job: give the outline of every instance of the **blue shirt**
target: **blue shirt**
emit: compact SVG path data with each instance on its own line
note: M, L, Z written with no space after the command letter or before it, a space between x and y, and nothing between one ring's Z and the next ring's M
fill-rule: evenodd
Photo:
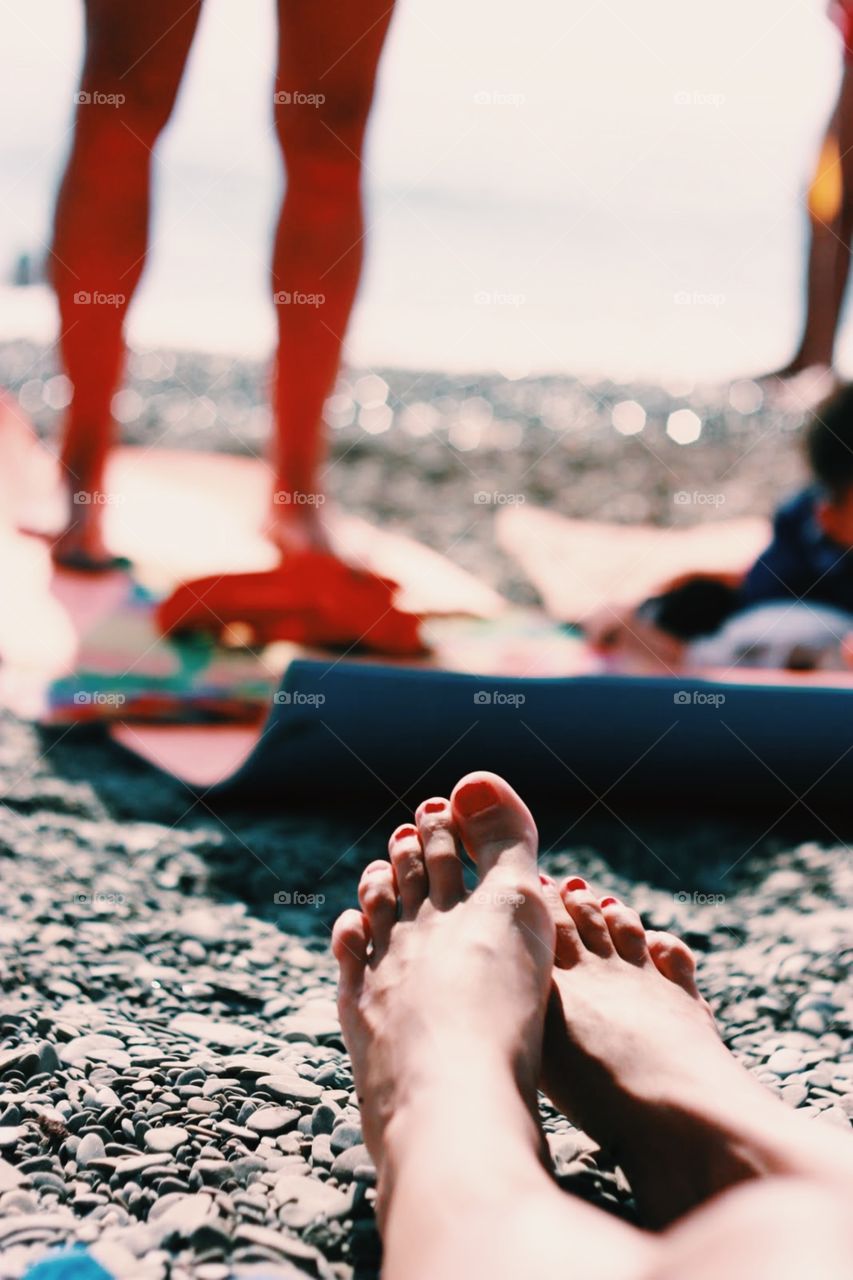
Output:
M818 491L809 487L781 506L774 515L772 541L748 573L740 589L740 608L768 601L794 598L833 606L853 612L853 548L847 548L831 540L820 527L816 513Z

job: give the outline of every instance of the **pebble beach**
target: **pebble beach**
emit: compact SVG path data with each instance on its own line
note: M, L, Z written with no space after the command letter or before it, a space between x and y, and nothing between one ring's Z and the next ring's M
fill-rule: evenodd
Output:
M381 1250L374 1222L375 1173L363 1140L351 1074L334 1007L334 965L327 948L332 920L354 897L359 869L383 851L395 812L378 826L357 812L214 811L88 730L43 732L4 713L0 721L0 857L5 890L0 919L0 1274L13 1280L56 1247L84 1244L115 1280L373 1280ZM798 434L803 412L767 403L752 381L721 387L590 384L565 376L519 380L379 369L347 372L326 408L333 448L328 490L347 509L423 540L523 604L536 596L498 547L490 524L504 494L574 516L675 525L736 515L765 514L802 479ZM729 1045L759 1080L812 1123L848 1128L853 1120L853 984L850 979L853 866L840 824L816 818L795 831L755 817L672 813L605 815L571 826L573 814L543 815L543 869L556 877L572 871L637 907L647 925L682 934L699 956L699 981ZM135 351L116 411L127 442L263 453L268 427L263 366L192 354ZM542 1101L543 1122L560 1186L636 1221L630 1186L605 1152ZM14 342L0 347L0 379L47 439L55 433L68 391L51 351Z

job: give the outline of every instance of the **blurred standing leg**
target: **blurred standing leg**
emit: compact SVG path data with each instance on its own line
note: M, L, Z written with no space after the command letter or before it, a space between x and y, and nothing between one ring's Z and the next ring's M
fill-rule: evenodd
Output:
M335 382L344 336L361 274L365 231L361 191L363 146L379 60L391 18L394 0L279 0L279 52L274 110L275 126L285 162L287 188L275 240L272 274L278 332L273 395L276 441L276 499L273 512L273 537L283 551L308 548L325 549L328 544L319 515L320 471L325 452L321 409Z
M170 0L145 0L145 4L128 4L120 0L86 0L86 45L71 150L57 200L50 272L59 305L61 357L74 389L62 441L61 461L69 495L81 495L71 502L68 526L53 548L56 561L93 569L109 567L111 562L102 537L102 508L98 500L112 434L111 402L121 380L124 356L123 330L126 313L144 268L149 228L152 155L157 139L172 113L203 0L173 5Z

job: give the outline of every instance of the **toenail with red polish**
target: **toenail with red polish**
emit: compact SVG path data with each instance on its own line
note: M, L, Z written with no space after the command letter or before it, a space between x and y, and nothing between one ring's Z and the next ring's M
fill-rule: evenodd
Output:
M553 886L555 883L551 877L544 873L539 874L540 883L544 886Z
M613 904L619 904L619 900L613 896L609 896L602 899L600 903L601 907L603 908Z
M442 800L427 801L423 807L425 813L437 813L444 812L447 807L446 803Z
M397 829L394 834L394 839L397 840L418 835L417 828L412 824L405 824Z
M564 891L573 891L585 889L588 887L586 881L579 877L570 877L565 883L563 887Z
M479 780L466 786L459 792L456 802L459 809L465 817L474 817L495 806L499 801L499 794L493 785L485 780Z

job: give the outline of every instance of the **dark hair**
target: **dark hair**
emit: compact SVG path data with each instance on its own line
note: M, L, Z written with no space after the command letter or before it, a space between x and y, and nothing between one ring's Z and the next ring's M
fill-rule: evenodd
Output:
M853 486L853 384L848 384L826 400L814 411L806 427L805 436L806 453L813 475L820 486L833 499L842 498Z

